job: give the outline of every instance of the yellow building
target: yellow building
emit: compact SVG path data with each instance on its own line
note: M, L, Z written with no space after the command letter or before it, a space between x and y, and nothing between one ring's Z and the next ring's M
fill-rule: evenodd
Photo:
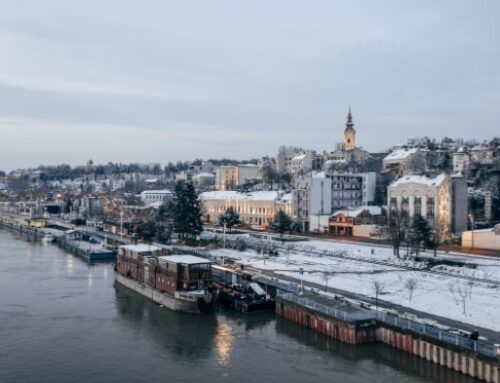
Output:
M203 219L208 223L215 223L219 215L225 213L228 208L232 207L239 215L241 220L247 224L252 225L266 226L272 221L279 210L283 210L287 215L291 216L292 211L290 194L283 194L276 191L260 191L247 193L232 191L213 191L201 193L199 197L201 203Z

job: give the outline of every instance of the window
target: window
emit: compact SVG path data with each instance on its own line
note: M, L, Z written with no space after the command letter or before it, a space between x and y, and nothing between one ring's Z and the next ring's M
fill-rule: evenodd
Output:
M421 201L421 197L415 197L414 202L414 215L422 215L422 208Z
M427 218L433 218L434 216L434 207L432 206L427 206Z

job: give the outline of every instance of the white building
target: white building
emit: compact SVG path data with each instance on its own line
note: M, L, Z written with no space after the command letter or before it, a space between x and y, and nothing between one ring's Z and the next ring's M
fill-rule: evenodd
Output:
M201 187L206 187L215 185L215 180L216 176L212 173L206 172L202 172L193 176L193 180L195 183Z
M300 154L304 152L304 150L300 148L296 147L288 147L284 146L279 148L278 154L276 158L276 168L278 173L286 173L284 172L292 173L292 162L293 158Z
M455 173L460 173L465 174L468 170L470 165L471 157L466 148L462 147L457 151L457 152L453 153L453 169Z
M242 185L248 182L259 180L262 178L260 173L259 166L256 164L240 164L237 168L237 174L238 176L237 181L238 179L237 185Z
M142 201L145 205L160 204L161 204L173 198L173 192L169 190L147 190L140 193L141 202Z
M399 175L411 173L421 170L421 171L425 170L425 156L419 148L412 147L408 148L403 147L398 149L394 150L386 156L383 160L383 168L394 172Z
M261 191L245 193L234 191L213 191L201 193L199 197L201 204L203 218L208 223L215 223L219 215L225 213L228 208L232 207L239 215L241 220L247 224L254 225L267 226L275 217L279 210L283 210L288 215L292 215L291 200L290 194L283 194L276 191Z
M462 234L462 247L469 248L474 248L500 251L500 224L497 224L494 228L484 229L481 230L465 231Z
M313 170L313 164L316 154L314 151L307 151L297 155L291 159L290 172L294 177L305 174Z
M451 186L450 177L444 173L433 178L429 178L425 176L412 175L404 176L394 181L388 188L388 202L389 214L398 211L403 213L411 219L417 214L439 225L443 239L448 238L451 232L452 214L452 207Z
M217 190L225 191L234 189L238 186L246 184L245 183L262 179L259 170L259 166L254 164L239 164L241 165L227 166L219 166L217 169L215 182Z
M364 173L313 172L298 179L292 194L293 217L304 224L304 230L308 230L308 224L311 216L319 216L330 215L338 210L369 205L373 203L375 198L376 180L376 173L372 172Z

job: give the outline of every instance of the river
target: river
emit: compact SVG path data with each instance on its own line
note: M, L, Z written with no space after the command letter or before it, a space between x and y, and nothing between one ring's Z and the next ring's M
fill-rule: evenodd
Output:
M113 265L106 263L90 265L52 245L26 241L17 234L0 230L0 382L12 383L35 382L65 383L96 382L240 382L244 383L263 382L353 382L443 382L466 383L475 380L380 344L349 346L313 333L268 313L242 316L227 311L208 316L196 316L168 311L114 283Z

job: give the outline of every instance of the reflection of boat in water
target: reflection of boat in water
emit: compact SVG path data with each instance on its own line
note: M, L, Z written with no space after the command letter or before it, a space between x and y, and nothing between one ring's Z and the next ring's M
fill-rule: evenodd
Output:
M122 285L172 310L193 313L207 313L213 311L217 294L211 285L211 262L203 258L187 255L178 255L164 256L164 249L154 246L141 244L122 246L119 250L116 268L116 281Z
M218 324L216 315L193 315L165 309L117 282L114 285L116 307L119 321L125 320L136 329L140 328L141 335L154 340L154 344L159 346L162 356L162 360L172 358L176 361L183 360L191 363L195 360L201 360L211 357L213 350L213 339L217 331Z

